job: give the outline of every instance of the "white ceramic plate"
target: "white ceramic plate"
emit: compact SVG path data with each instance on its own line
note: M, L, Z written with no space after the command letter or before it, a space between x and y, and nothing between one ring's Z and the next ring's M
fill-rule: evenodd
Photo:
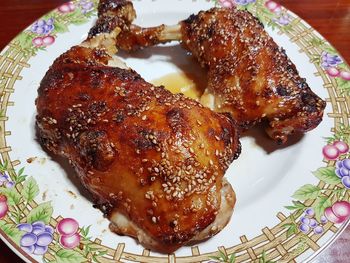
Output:
M35 100L40 81L55 58L84 39L95 20L97 1L81 0L60 7L37 21L18 36L2 51L0 59L0 79L2 94L1 101L0 134L1 171L0 180L0 236L16 253L28 262L126 262L131 261L154 262L177 262L224 261L235 256L236 262L301 261L312 258L344 229L349 218L350 192L346 187L348 178L347 161L349 155L347 146L350 142L349 116L350 102L348 95L350 91L349 68L337 54L333 47L308 25L294 14L270 1L238 0L234 2L238 8L246 9L256 15L264 24L277 43L285 48L288 55L316 93L328 101L323 122L314 130L282 147L277 146L257 129L243 135L242 142L243 151L239 159L233 163L226 175L237 193L237 205L229 225L218 235L194 247L183 247L172 255L162 255L145 250L131 238L118 236L108 229L108 222L99 210L94 209L75 177L72 169L63 160L56 160L42 149L35 136ZM175 43L152 48L131 55L119 54L127 63L149 81L174 73L190 70L201 72L197 64ZM170 1L145 0L133 2L138 14L137 23L146 27L163 23L174 24L194 13L219 5L231 6L233 1L179 0ZM79 225L75 238L81 243L72 241L72 248L63 247L55 226L64 218L70 218ZM343 182L336 174L336 163L343 165ZM325 210L337 214L332 223L324 217ZM46 225L47 236L38 238L43 229ZM47 245L38 248L38 242Z

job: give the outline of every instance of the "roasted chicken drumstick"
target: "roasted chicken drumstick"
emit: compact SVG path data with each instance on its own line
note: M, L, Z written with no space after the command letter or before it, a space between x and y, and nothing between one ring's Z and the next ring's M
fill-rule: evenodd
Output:
M244 130L263 120L267 120L268 124L266 130L270 137L280 143L286 142L289 135L295 132L305 132L314 128L321 122L325 106L325 102L316 95L309 87L305 79L300 77L295 66L287 56L284 50L277 45L264 29L262 24L248 12L235 9L213 8L207 11L202 11L175 26L162 26L151 28L143 28L131 24L131 19L118 37L116 43L119 48L126 50L132 50L172 40L181 40L183 47L191 52L208 71L208 84L206 90L201 99L202 103L219 112L229 112ZM108 13L108 5L99 11Z
M110 55L115 52L115 39L130 14L130 4L115 6L116 17L103 25L99 21L93 29L88 39L80 45L75 46L55 60L43 79L38 90L36 121L39 139L48 150L69 159L85 188L91 192L96 204L111 221L111 229L119 234L133 236L146 247L163 252L171 252L188 242L203 240L219 232L228 222L231 216L235 202L235 196L231 186L223 177L226 170L233 160L238 157L240 146L234 122L229 114L216 113L198 103L179 94L174 95L162 87L156 87L143 80L140 75Z

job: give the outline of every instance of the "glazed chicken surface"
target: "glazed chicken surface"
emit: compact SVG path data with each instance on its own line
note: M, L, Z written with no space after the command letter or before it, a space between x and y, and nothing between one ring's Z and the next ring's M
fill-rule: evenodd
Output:
M148 83L137 73L112 56L115 51L113 47L118 34L130 17L130 2L119 5L113 5L111 12L116 16L105 24L99 21L91 31L88 39L81 44L72 48L55 60L43 79L38 90L36 124L40 141L49 151L69 159L83 185L92 195L96 204L111 221L111 229L120 234L134 237L147 248L169 253L188 243L205 239L219 232L229 222L235 202L235 195L230 184L223 178L225 171L231 163L240 154L240 144L235 123L229 114L216 113L198 103L179 94L174 95L162 87L156 87Z
M122 32L117 39L116 45L122 49L132 50L172 40L181 40L182 46L193 54L202 66L208 70L208 82L207 87L201 99L202 103L219 112L229 112L244 130L263 120L268 122L266 131L270 137L280 143L286 142L289 135L295 132L303 133L314 128L321 122L326 103L312 91L304 79L300 77L295 66L287 56L285 50L277 45L264 29L260 21L248 12L235 9L213 8L194 15L174 26L162 26L151 28L142 28L130 23Z

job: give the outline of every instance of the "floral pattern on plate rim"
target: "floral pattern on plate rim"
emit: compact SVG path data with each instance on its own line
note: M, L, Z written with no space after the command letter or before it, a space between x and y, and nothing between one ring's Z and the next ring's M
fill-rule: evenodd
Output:
M25 175L23 167L16 172L6 160L0 166L0 230L18 245L28 254L43 255L43 262L97 262L108 254L107 250L93 241L89 234L90 226L79 227L79 223L73 218L60 218L59 222L52 219L53 208L50 202L36 204L34 200L40 193L39 186L34 177ZM349 151L350 137L350 128L341 123L331 136L326 139L326 144L323 149L323 154L328 166L320 168L312 174L321 181L317 186L309 184L303 186L294 193L292 204L285 207L291 211L283 225L286 237L298 236L300 242L290 254L300 255L308 249L307 238L311 235L321 235L328 230L335 224L342 224L350 218L350 155ZM59 34L69 31L69 24L84 24L92 17L96 15L97 0L79 0L66 3L44 16L12 41L20 47L24 57L32 57L54 43ZM294 29L296 18L280 5L272 1L254 0L213 0L213 4L229 8L235 7L252 12L265 25L288 35ZM313 37L308 44L321 50L318 54L308 54L310 61L316 65L325 75L329 76L334 87L339 90L342 96L350 96L350 77L349 68L339 55L335 49L320 37ZM229 253L224 249L212 253L205 258L219 262L236 262L238 257L235 252ZM262 250L256 262L272 262L270 254Z

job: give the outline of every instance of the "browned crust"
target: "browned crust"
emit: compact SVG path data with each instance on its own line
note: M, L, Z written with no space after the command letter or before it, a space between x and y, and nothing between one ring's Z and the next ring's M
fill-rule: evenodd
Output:
M102 50L74 47L56 60L43 79L40 85L36 102L38 114L37 123L39 137L44 146L54 153L67 157L75 168L84 186L93 194L96 204L108 215L116 210L124 214L154 239L163 244L163 252L171 252L188 241L195 235L215 220L220 204L220 190L222 178L227 168L240 152L237 130L231 117L224 114L217 114L180 94L174 95L162 87L155 87L145 81L133 70L108 67L105 63L111 58Z
M135 18L136 14L131 1L121 0L101 0L98 7L98 19L95 24L90 30L88 36L88 40L102 33L109 33L113 31L117 27L121 28L124 31L128 29L131 23Z
M215 96L215 110L222 112L230 112L240 125L244 128L248 128L263 119L267 119L269 123L268 133L274 139L281 142L285 142L288 135L294 132L306 132L316 127L321 121L326 103L312 92L305 79L301 78L295 66L287 56L284 50L277 45L264 29L260 21L248 12L235 9L214 8L207 11L202 11L197 15L193 15L181 23L183 36L182 43L198 60L202 66L208 68L208 92Z
M192 15L184 21L180 22L181 29L162 25L158 27L144 28L129 24L124 28L116 41L116 45L125 50L133 50L138 49L172 40L181 40L184 47L194 55L202 66L208 69L208 86L205 94L211 94L214 98L214 111L231 113L241 128L246 129L265 119L268 125L266 131L270 137L280 143L286 142L289 135L295 132L302 133L312 130L322 121L323 113L326 103L311 90L305 79L301 78L295 66L287 56L285 50L277 45L264 29L263 24L249 12L235 9L213 8L206 11L201 11L196 15ZM108 12L105 8L104 12Z

